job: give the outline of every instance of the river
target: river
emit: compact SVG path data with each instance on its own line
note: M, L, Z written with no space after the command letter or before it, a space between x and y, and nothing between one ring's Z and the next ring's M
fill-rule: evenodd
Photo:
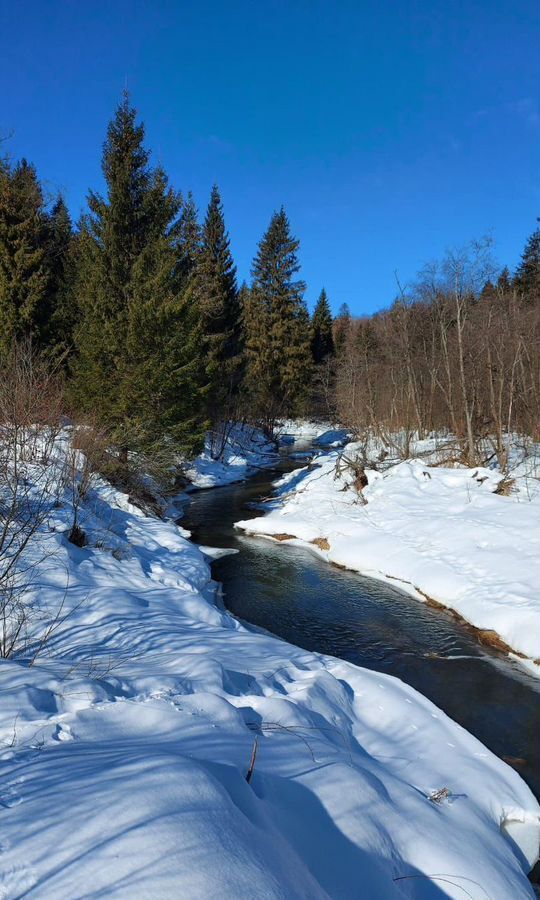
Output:
M284 458L279 470L263 472L243 483L192 493L181 524L191 531L193 541L207 546L232 548L240 552L216 560L212 565L213 577L222 584L224 605L235 615L307 650L321 652L398 677L419 690L499 756L508 759L540 798L540 681L504 655L481 646L472 632L454 620L450 613L431 608L387 584L330 565L306 549L243 535L233 528L235 521L262 514L248 505L272 493L272 481L285 469L300 465Z

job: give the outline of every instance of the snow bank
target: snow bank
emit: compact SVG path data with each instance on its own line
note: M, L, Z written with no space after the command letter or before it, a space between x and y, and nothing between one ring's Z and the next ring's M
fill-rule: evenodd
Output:
M248 425L235 424L227 428L225 436L213 441L211 434L207 438L204 451L186 468L185 472L193 487L201 489L219 486L243 480L258 469L271 468L275 466L279 458L274 441L270 441L261 430ZM214 456L221 450L218 460ZM213 444L218 444L217 449Z
M276 432L280 443L285 444L307 441L313 441L333 427L330 422L307 419L285 419L279 423Z
M482 468L477 469L430 467L420 460L402 462L382 472L367 470L368 484L361 493L353 486L354 476L350 469L336 472L337 452L319 456L313 465L284 477L277 487L284 504L263 518L236 523L247 532L268 535L288 535L314 545L314 549L330 561L375 577L394 579L416 596L424 595L452 609L477 628L496 632L512 649L533 660L540 658L540 495L527 476L517 477L511 495L503 496L494 493L502 477L499 472ZM353 444L346 448L346 457L354 457L359 447Z
M98 482L86 499L80 523L100 546L80 549L67 542L68 496L51 506L50 529L39 538L49 549L48 566L40 573L38 598L45 616L65 596L66 617L33 667L17 659L0 662L0 895L65 898L90 897L276 900L426 897L524 898L534 896L525 873L537 857L540 807L521 778L425 698L398 680L325 656L309 653L244 626L214 604L215 592L203 555L174 524L147 517L107 484ZM251 784L244 779L256 737L259 746ZM445 787L440 803L428 797Z
M350 441L352 435L345 429L341 429L331 428L316 437L315 442L319 447L334 448L342 447Z

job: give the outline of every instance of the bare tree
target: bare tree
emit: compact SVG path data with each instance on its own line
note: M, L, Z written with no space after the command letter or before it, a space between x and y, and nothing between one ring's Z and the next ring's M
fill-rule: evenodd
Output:
M508 470L511 433L516 430L533 437L538 435L540 416L540 310L538 302L505 279L493 284L494 270L487 239L449 253L442 262L425 266L416 285L406 292L398 282L399 298L388 311L350 321L339 347L335 370L335 401L338 417L358 434L373 433L385 447L404 457L410 454L413 437L423 437L431 431L450 431L458 443L461 460L475 466L495 454L503 471Z

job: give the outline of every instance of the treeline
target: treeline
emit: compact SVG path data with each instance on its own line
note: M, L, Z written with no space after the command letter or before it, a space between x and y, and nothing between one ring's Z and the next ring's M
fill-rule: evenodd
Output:
M359 433L374 432L389 446L399 441L398 451L408 457L412 436L426 437L430 432L450 431L459 441L460 460L476 465L495 453L503 470L508 466L509 436L513 431L540 439L540 230L536 231L527 243L519 266L513 277L506 267L496 278L487 242L475 243L459 252L449 253L442 262L428 266L420 274L417 284L408 293L402 292L390 309L370 317L352 319L345 309L334 326L338 350L332 375L336 415Z
M219 189L214 186L202 223L192 195L182 195L170 183L162 166L152 166L144 132L126 93L108 128L101 160L106 193L88 192L87 209L74 227L63 198L50 202L32 165L0 158L0 369L21 341L31 340L34 350L63 373L68 406L103 428L122 461L134 450L154 458L198 451L209 428L217 436L212 448L218 457L223 448L223 423L233 420L254 422L270 432L281 417L308 415L335 418L360 433L374 432L390 445L399 436L405 454L412 436L449 429L459 440L463 459L481 461L488 438L504 467L507 462L507 434L513 430L540 437L540 229L531 236L516 273L495 271L485 242L448 255L442 262L425 268L412 290L402 291L390 309L369 317L353 318L345 306L333 320L324 289L311 319L304 301L305 284L299 277L298 244L283 208L274 213L256 251L250 284L238 285Z
M152 167L143 129L126 93L108 128L101 162L107 192L89 191L86 211L74 228L62 197L50 206L34 167L26 162L0 161L0 360L7 357L16 343L30 337L35 348L64 370L72 408L95 417L124 457L133 449L155 454L165 450L193 452L200 447L207 429L231 418L258 421L270 430L278 417L308 412L312 367L320 351L317 321L330 331L332 322L328 302L322 297L315 322L311 322L303 296L305 285L298 277L298 240L293 236L284 208L274 213L254 258L251 284L238 286L219 190L214 186L202 224L191 193L184 197L170 183L161 165Z

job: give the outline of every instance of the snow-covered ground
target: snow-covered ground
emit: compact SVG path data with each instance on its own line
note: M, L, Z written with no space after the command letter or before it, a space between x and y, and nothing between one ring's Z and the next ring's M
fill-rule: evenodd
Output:
M333 427L330 422L308 419L283 419L278 425L276 431L278 437L282 443L293 443L296 441L314 440L320 435Z
M525 874L537 857L540 807L520 777L426 699L398 680L325 656L309 653L243 625L218 606L205 557L174 524L144 515L116 490L100 480L91 489L81 513L81 525L93 543L81 549L66 541L71 511L68 491L51 503L49 527L42 529L37 543L47 548L46 563L40 568L36 600L46 620L63 604L62 622L32 666L23 657L0 661L0 896L4 898L139 898L327 900L469 897L507 900L534 896ZM250 784L245 779L256 738L258 750ZM34 542L28 551L43 558Z
M320 447L342 447L353 437L347 429L334 425L330 422L317 420L303 419L287 419L280 423L276 431L278 439L282 444L291 444L309 441Z
M279 459L275 442L268 440L261 430L249 425L234 424L226 427L226 432L213 440L211 434L207 438L204 450L195 460L185 467L185 473L194 488L209 488L241 481L257 470L274 467ZM214 458L219 454L219 458Z
M502 479L501 473L491 469L446 468L427 464L425 458L394 464L381 471L366 469L368 484L362 489L355 488L355 473L343 464L345 459L357 459L362 449L359 444L347 445L342 460L338 451L321 455L308 467L284 476L276 486L281 503L263 518L236 523L248 533L299 539L330 561L374 577L391 580L422 599L426 596L452 609L480 630L496 632L508 646L531 660L540 660L540 485L531 462L522 461L512 474L514 480L508 497L494 493ZM437 451L427 443L419 448L432 462Z

